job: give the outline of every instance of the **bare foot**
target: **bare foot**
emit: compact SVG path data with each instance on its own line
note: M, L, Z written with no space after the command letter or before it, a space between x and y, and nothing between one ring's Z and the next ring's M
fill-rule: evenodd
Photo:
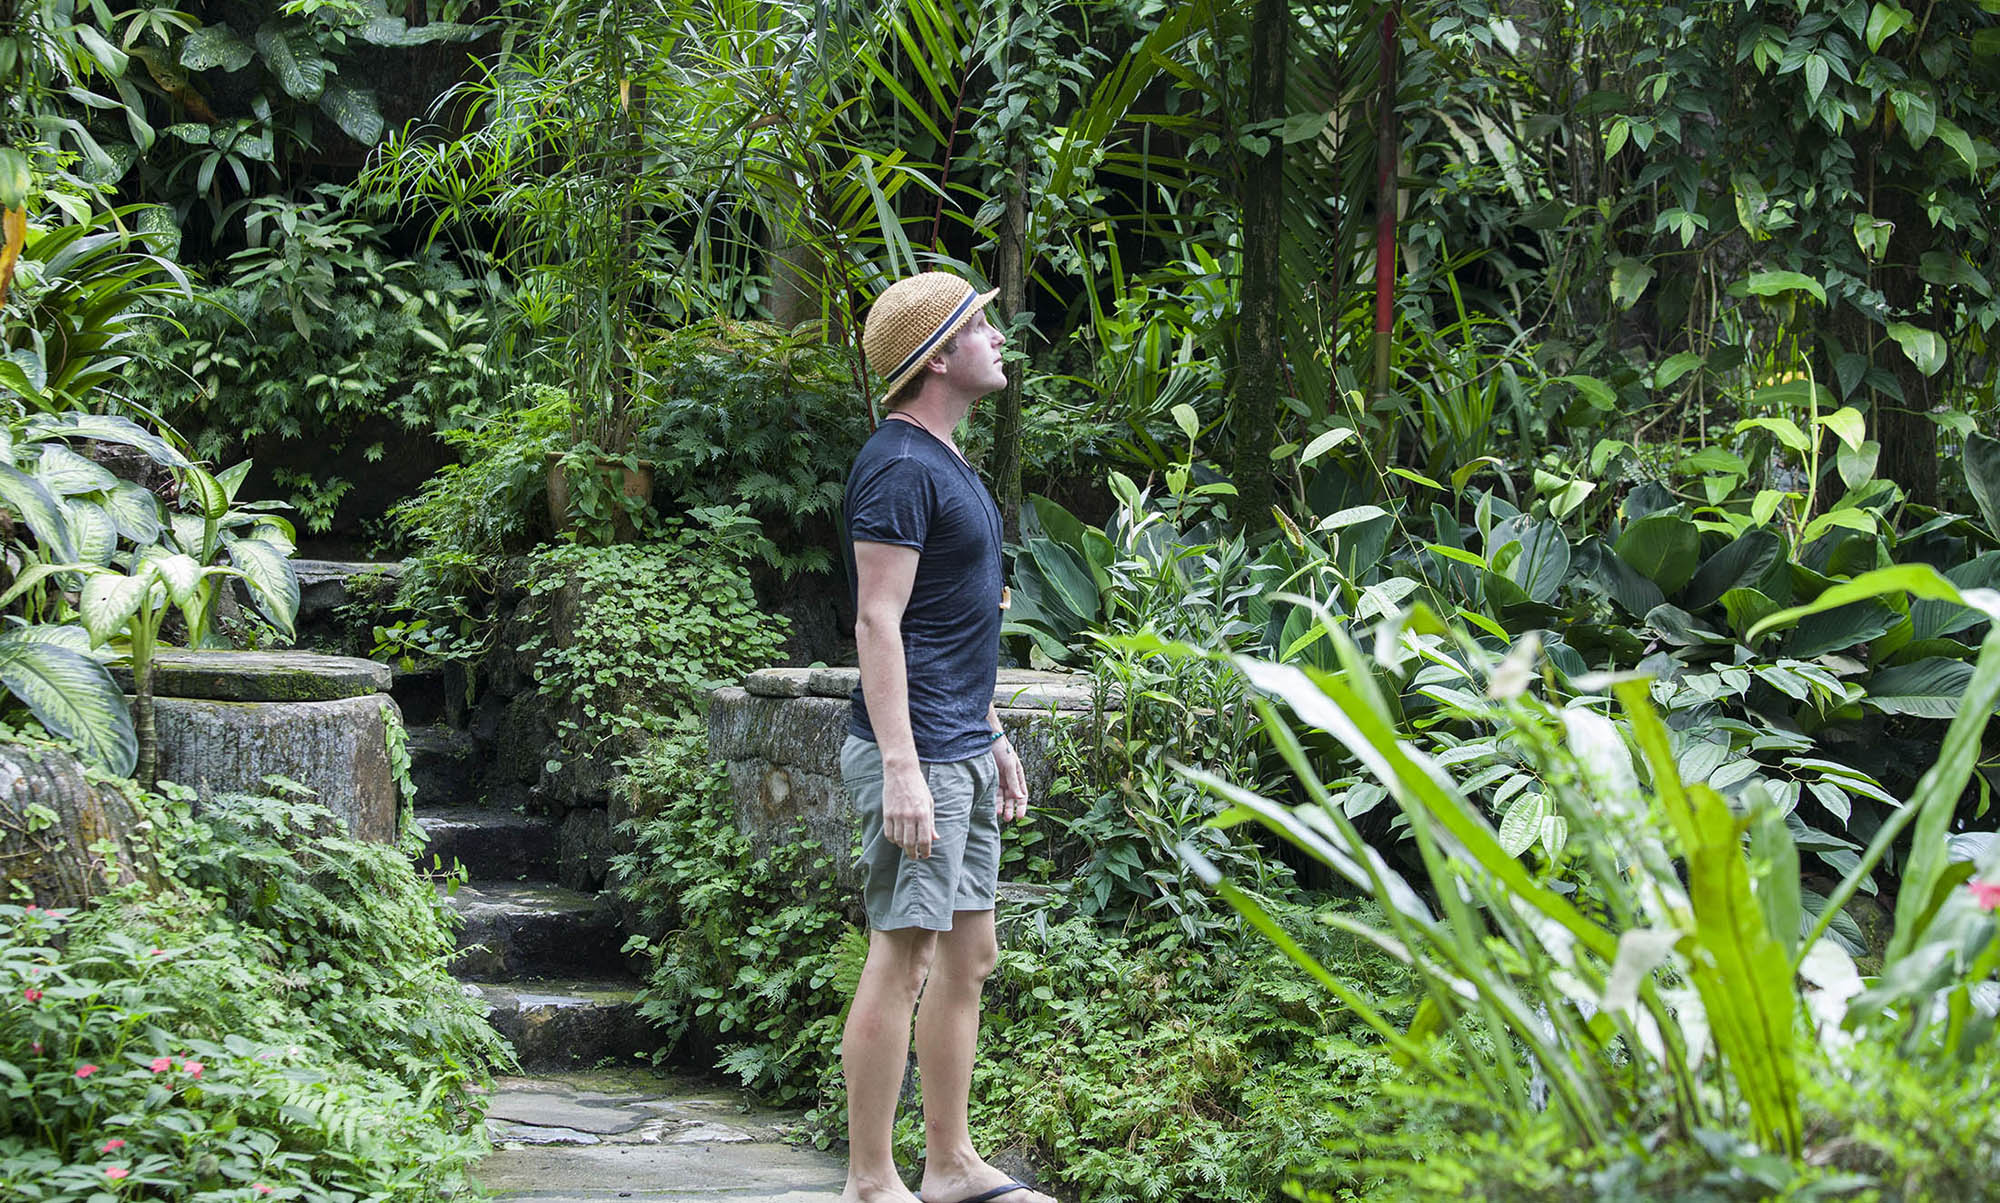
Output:
M893 1180L886 1184L862 1183L850 1178L841 1197L841 1203L918 1203L916 1197L899 1181Z
M987 1192L994 1191L1013 1183L1012 1176L981 1160L948 1170L941 1166L935 1168L927 1162L920 1193L924 1203L961 1203L966 1200L989 1198L991 1203L1058 1203L1052 1197L1017 1183L1009 1190L988 1196Z

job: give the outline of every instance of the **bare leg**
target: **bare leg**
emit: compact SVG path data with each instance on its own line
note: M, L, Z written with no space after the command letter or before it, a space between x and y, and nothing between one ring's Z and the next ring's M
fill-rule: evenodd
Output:
M971 1072L977 1040L982 987L997 958L993 911L955 911L952 930L939 936L936 960L923 994L916 1021L916 1045L921 1074L927 1149L922 1191L926 1203L954 1203L1008 1182L1010 1176L985 1162L972 1146L968 1118ZM1025 1188L1000 1196L996 1203L1055 1203L1048 1196Z
M850 1166L842 1203L915 1203L894 1167L893 1128L896 1105L907 1062L913 1013L937 944L936 933L916 928L871 932L869 951L843 1034L843 1070L848 1091Z

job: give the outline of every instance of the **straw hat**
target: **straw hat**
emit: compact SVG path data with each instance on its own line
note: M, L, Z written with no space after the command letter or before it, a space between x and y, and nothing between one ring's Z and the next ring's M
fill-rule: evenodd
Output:
M997 295L997 289L981 293L960 277L946 272L931 271L910 276L887 287L871 307L864 322L863 347L869 366L887 381L885 396L891 396L922 369L941 347Z

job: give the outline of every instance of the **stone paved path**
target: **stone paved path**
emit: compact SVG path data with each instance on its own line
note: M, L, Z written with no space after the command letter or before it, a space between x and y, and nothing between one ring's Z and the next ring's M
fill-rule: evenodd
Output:
M628 1070L497 1079L486 1122L495 1149L479 1166L475 1175L497 1200L524 1203L711 1203L725 1199L764 1203L837 1203L845 1176L844 1165L833 1156L787 1142L798 1115L759 1109L728 1089L693 1080Z

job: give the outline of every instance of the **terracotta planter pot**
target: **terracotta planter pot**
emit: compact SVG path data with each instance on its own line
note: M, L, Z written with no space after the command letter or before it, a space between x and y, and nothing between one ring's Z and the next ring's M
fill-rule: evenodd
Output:
M547 496L551 527L559 533L575 529L577 522L573 509L571 485L560 453L550 453L547 458ZM641 461L636 468L624 467L620 460L599 456L596 462L600 471L608 474L614 470L620 473L622 493L627 498L636 498L642 506L650 504L654 488L654 469L652 464ZM613 538L615 542L633 542L637 534L628 511L622 508L612 516Z

